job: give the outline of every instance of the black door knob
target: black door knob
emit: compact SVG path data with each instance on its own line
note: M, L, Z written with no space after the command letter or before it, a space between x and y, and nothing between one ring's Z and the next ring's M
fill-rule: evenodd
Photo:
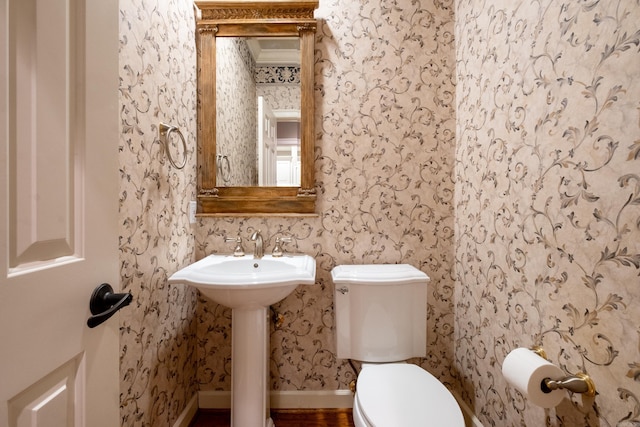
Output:
M95 288L90 299L90 310L93 315L87 321L88 328L93 328L99 325L111 317L116 312L120 309L130 304L132 297L131 293L114 293L112 288L108 283L104 283Z

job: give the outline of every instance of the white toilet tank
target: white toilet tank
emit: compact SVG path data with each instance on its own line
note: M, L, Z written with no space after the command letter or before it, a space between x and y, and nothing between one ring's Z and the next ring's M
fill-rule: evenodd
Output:
M335 285L334 298L335 321L337 342L337 358L352 359L365 362L388 362L401 361L414 357L426 357L427 287L429 276L409 264L386 264L384 265L343 265L335 267L332 271L332 279Z

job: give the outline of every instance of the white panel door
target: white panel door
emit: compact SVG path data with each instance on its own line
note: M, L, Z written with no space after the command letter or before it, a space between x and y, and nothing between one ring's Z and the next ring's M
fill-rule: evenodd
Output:
M0 427L111 427L119 425L118 323L115 317L92 329L87 327L90 296L97 285L106 282L118 288L117 217L118 200L117 153L118 129L118 2L98 0L0 0L0 193Z
M277 120L273 112L262 96L258 96L258 143L257 145L258 167L259 186L277 186Z

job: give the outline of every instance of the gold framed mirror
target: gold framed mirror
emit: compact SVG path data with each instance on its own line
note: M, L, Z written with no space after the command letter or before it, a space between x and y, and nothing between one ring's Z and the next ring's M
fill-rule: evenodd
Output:
M313 14L318 5L318 0L243 1L195 0L200 15L196 22L198 62L198 212L207 215L304 215L315 214L314 161L314 51L316 24ZM288 151L295 153L293 178L282 185L276 183L273 172L265 178L261 169L265 160L259 157L262 145L257 143L259 133L256 119L250 117L246 122L238 118L258 114L258 102L254 102L254 95L246 95L232 84L223 87L223 78L228 78L217 64L222 61L218 51L226 51L229 45L241 46L240 52L252 52L262 44L268 51L272 45L285 46L288 51L299 51L299 66L287 62L285 73L299 83L299 111L297 115L289 109L283 113L287 122L299 122L298 132L299 146ZM250 106L246 112L225 116L224 110L233 108L227 103L234 98L240 98ZM234 145L245 144L246 140L251 140L237 161L226 154L227 150L238 151ZM233 132L223 133L224 129L234 126L241 129L243 136ZM232 179L232 172L241 175L244 179ZM226 71L235 78L239 73ZM272 158L268 165L275 164ZM235 167L243 168L239 173ZM222 105L217 105L225 97Z

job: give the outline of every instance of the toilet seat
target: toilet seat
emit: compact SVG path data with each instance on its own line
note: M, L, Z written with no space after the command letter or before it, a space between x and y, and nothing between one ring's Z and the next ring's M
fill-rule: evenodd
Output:
M363 369L358 377L354 409L360 412L354 418L361 416L369 426L376 427L420 427L431 426L464 427L464 419L461 410L452 394L432 375L417 365L398 363L369 366Z

